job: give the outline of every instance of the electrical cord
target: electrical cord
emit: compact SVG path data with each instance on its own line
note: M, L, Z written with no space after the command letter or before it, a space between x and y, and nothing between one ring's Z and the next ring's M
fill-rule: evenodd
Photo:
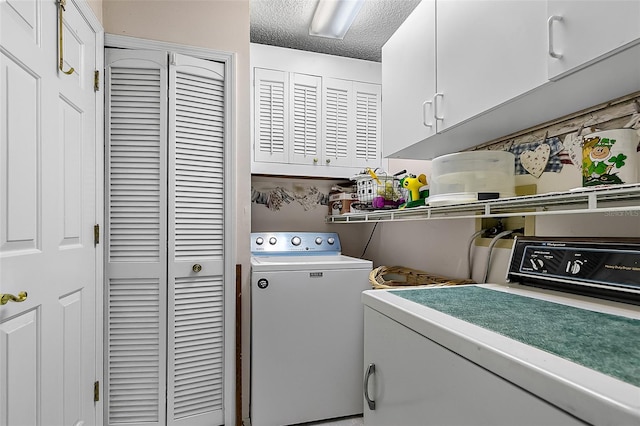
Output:
M371 240L378 224L380 222L376 222L372 230L369 238L365 246L362 255L359 257L364 258L365 254Z
M473 243L477 237L487 231L487 229L483 229L474 233L470 238L468 245L468 254L467 258L468 262L468 278L471 279L472 277L472 251Z
M488 276L491 261L491 257L493 248L498 241L502 238L511 234L514 233L514 230L507 230L502 232L501 232L494 237L491 241L489 245L487 259L482 283L486 283Z

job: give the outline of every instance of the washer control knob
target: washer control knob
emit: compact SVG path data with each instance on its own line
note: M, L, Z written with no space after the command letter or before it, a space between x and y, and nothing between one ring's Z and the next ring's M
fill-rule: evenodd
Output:
M301 238L297 236L295 236L291 239L291 243L295 246L299 246L301 243Z
M335 243L335 239L333 237L329 237L327 240L327 242L329 245L333 245Z
M261 237L257 237L256 240L256 244L258 245L262 245L264 243L264 239Z
M269 244L274 245L278 242L277 241L276 237L271 237L269 240Z
M321 245L323 241L322 237L316 237L315 240L316 245Z

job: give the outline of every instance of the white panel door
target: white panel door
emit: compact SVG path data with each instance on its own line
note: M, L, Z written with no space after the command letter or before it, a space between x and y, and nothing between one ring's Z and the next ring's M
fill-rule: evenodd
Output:
M96 422L93 392L96 371L95 332L96 249L94 245L93 226L96 221L95 93L92 86L95 64L95 34L72 2L67 2L63 32L65 58L64 69L75 68L70 76L57 71L57 7L54 1L5 0L0 3L0 292L15 295L24 290L29 296L21 303L10 302L0 308L0 425L90 425Z
M224 208L225 110L224 65L173 53L169 72L169 189L168 210L169 214L168 293L168 310L167 425L203 426L223 424L224 346Z

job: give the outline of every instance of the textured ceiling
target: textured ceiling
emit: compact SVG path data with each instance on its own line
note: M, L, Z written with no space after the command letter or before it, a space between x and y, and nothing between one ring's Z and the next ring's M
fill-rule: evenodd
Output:
M343 40L330 39L308 35L308 29L318 0L250 0L251 16L251 27L250 32L251 42L335 55L381 62L381 47L417 5L421 0L366 0L354 22Z

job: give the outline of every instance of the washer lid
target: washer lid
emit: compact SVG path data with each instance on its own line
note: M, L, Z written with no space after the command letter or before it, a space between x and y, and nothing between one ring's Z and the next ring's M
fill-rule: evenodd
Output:
M317 269L328 270L361 269L372 269L372 261L341 255L310 255L298 256L292 255L284 256L253 256L251 259L252 271L256 272L277 271L288 271L319 270Z

